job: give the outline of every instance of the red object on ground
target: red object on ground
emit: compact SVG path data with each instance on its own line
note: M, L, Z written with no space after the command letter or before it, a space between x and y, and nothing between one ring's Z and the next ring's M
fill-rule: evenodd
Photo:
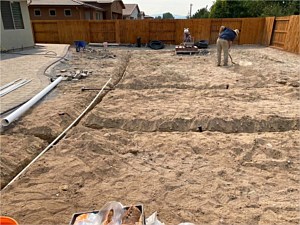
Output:
M0 216L0 225L19 225L16 220L15 220L12 218L4 216Z

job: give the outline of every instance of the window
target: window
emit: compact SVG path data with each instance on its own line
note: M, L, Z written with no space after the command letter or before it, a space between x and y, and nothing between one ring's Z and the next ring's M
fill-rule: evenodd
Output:
M52 16L56 16L56 10L54 9L49 9L49 15Z
M96 20L102 20L103 19L102 12L96 12Z
M5 30L20 29L24 29L24 25L22 15L20 4L19 2L1 1L1 13L3 24Z
M71 9L65 9L64 12L65 16L71 16L72 14L71 13Z
M34 16L41 16L41 10L39 9L34 9Z

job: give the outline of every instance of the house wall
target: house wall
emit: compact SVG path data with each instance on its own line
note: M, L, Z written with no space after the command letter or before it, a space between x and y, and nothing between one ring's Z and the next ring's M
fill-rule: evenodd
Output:
M1 51L2 51L21 48L26 47L30 47L34 46L34 41L32 29L28 9L27 2L25 1L20 1L20 3L22 14L23 21L24 25L24 29L6 30L4 30L1 14L1 12L0 11L1 25Z
M131 15L128 15L122 17L125 19L139 19L139 12L137 8L134 8L133 13L132 11Z
M122 4L118 1L114 1L111 5L112 15L112 19L122 19L122 13L123 9Z
M31 20L86 20L85 14L88 13L90 14L90 18L91 20L96 18L96 10L93 9L80 6L32 6L34 5L30 6L29 7L30 16ZM50 16L49 14L49 10L51 9L55 9L56 11L56 16ZM64 10L66 9L70 9L71 11L71 16L65 16L64 14ZM38 8L41 12L41 16L35 16L34 14L34 10Z
M132 13L131 16L131 18L136 19L138 19L139 13L137 8L135 8Z

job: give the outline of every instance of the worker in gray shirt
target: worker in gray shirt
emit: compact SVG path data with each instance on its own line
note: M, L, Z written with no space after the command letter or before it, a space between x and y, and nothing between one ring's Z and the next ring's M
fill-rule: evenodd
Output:
M217 40L217 58L218 56L217 66L220 66L221 64L221 53L223 49L224 55L224 66L227 66L228 64L228 52L231 45L234 40L238 35L239 34L239 30L237 29L233 30L224 26L221 26L219 32L219 36Z

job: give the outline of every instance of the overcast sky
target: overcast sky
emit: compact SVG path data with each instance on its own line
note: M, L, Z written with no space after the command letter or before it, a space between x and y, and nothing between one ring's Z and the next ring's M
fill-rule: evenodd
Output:
M141 11L144 11L146 15L150 15L169 12L175 15L187 16L190 10L190 4L192 4L192 16L198 9L206 7L206 5L208 5L208 9L210 8L214 0L188 0L190 1L184 0L123 0L124 5L125 4L138 4L139 7Z

